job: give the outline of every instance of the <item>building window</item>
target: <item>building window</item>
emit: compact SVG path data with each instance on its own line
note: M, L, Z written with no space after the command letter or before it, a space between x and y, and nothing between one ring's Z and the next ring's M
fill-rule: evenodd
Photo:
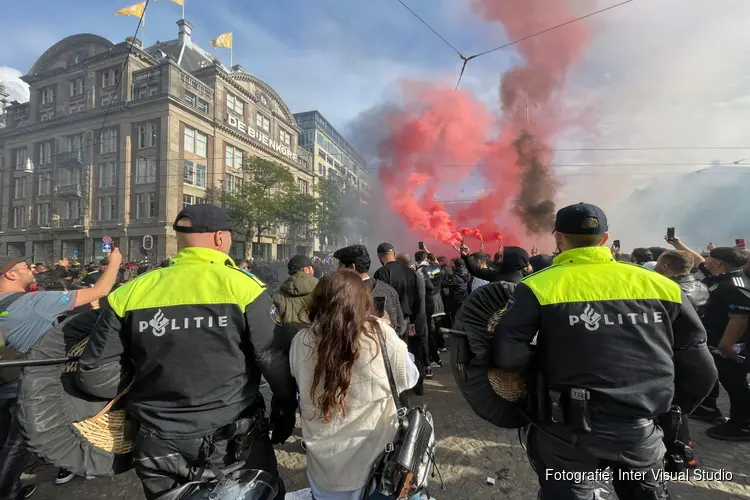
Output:
M97 198L97 220L102 221L116 220L117 209L116 206L116 196L104 196Z
M301 193L304 194L309 194L309 184L307 180L299 179L299 188Z
M102 72L102 88L107 88L116 85L118 80L119 74L119 69L115 68L111 68Z
M197 187L204 188L206 187L207 167L208 166L204 165L198 164L196 168L196 173L195 184Z
M148 92L148 87L146 86L139 86L136 90L136 98L138 99L142 99L146 97Z
M56 89L53 85L53 87L48 87L41 90L41 97L42 105L52 104L55 100L56 94Z
M149 96L154 96L158 94L159 93L159 89L158 84L150 84L148 88L149 92Z
M157 125L154 123L147 123L138 125L138 148L141 149L151 147L156 147L157 143Z
M189 127L185 127L184 134L184 151L192 153L205 158L207 155L207 142L208 136L196 130Z
M200 111L204 113L208 111L208 103L202 99L189 92L185 92L184 101L191 106L196 108Z
M103 131L100 136L100 154L106 154L113 153L117 152L118 132L117 128L110 128Z
M26 177L14 178L14 199L19 200L26 198Z
M41 165L52 164L52 149L53 141L46 141L39 144L39 150L40 151L39 158L39 164Z
M195 204L195 197L191 195L183 195L183 209L187 207Z
M203 134L199 132L196 132L196 147L195 153L196 155L204 158L207 157L207 135Z
M148 193L140 193L136 195L136 219L146 219L155 217L155 193L150 192Z
M48 172L44 172L39 175L38 182L38 188L37 192L38 196L47 196L51 195L52 191L52 174Z
M270 123L269 119L264 116L260 113L257 113L256 118L256 123L257 127L265 131L265 132L269 132L270 130Z
M289 133L282 129L281 131L280 129L280 140L282 144L287 146L291 146L291 136Z
M318 174L324 176L325 176L326 171L326 167L322 163L318 163Z
M84 95L84 81L83 77L78 77L70 82L70 97L76 97Z
M67 219L77 219L80 214L80 200L76 199L71 199L66 202L66 211Z
M238 115L244 116L244 102L237 97L230 93L227 93L227 108L235 113L240 114Z
M26 228L27 217L26 206L21 206L19 207L13 207L13 228Z
M185 127L184 132L184 150L187 152L194 153L195 149L195 130L189 127Z
M240 177L229 174L226 174L225 181L225 192L228 194L233 194L237 192L241 187L242 180Z
M192 106L196 106L196 96L193 94L189 92L185 92L184 99L184 101L188 104Z
M332 156L328 155L326 159L329 164L334 164L334 160L333 160Z
M108 188L115 187L116 183L117 163L115 162L110 162L106 163L102 163L98 165L98 188Z
M184 172L183 179L184 183L191 184L191 185L195 183L195 169L193 161L184 161Z
M68 137L68 151L72 153L79 152L83 150L84 146L84 138L83 134L76 134Z
M155 158L137 158L136 163L136 184L143 184L154 183L156 180L156 162Z
M208 103L205 101L199 98L197 98L197 108L201 111L205 113L209 112L208 111Z
M243 162L244 152L238 148L231 146L227 145L225 151L225 161L226 165L238 169L242 168Z
M36 221L38 226L43 226L41 227L49 226L50 222L50 203L42 203L37 205L36 213L37 215Z
M24 171L22 170L27 170L28 159L27 148L23 147L13 150L13 162L15 166L15 170Z

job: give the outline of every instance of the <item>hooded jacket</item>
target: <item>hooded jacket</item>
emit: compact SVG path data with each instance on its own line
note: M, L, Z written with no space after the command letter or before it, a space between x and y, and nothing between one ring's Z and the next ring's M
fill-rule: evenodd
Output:
M435 317L445 315L444 307L440 291L440 286L436 287L433 278L439 271L439 267L437 271L426 261L418 264L417 273L420 273L424 277L425 283L425 310L427 318Z
M499 270L493 268L481 269L472 257L468 255L462 256L471 275L482 280L489 282L496 282L503 281L518 284L523 278L523 271L529 264L529 256L527 251L519 247L508 246L504 248L502 266Z
M309 325L310 321L307 309L312 299L312 293L319 281L317 278L299 271L289 277L281 286L278 292L273 295L273 302L278 310L281 317L282 324L287 325Z

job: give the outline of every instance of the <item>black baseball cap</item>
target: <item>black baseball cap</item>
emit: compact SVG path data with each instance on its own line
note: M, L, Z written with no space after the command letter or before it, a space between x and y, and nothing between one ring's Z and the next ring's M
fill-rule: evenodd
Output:
M557 212L554 232L559 232L565 234L592 235L605 234L608 230L607 217L599 207L581 202L561 209Z
M392 252L394 252L394 246L389 243L385 242L378 245L377 249L377 253L380 254L384 254Z
M29 260L25 257L0 256L0 277L9 271L15 266L20 263L29 262Z
M173 228L176 232L189 233L211 233L219 231L232 231L232 222L226 211L212 204L198 204L185 207L177 216L174 223ZM178 226L177 222L184 218L189 219L192 223L191 227Z
M299 271L306 267L314 267L312 262L310 258L304 255L295 255L289 260L288 265L288 272L293 273Z

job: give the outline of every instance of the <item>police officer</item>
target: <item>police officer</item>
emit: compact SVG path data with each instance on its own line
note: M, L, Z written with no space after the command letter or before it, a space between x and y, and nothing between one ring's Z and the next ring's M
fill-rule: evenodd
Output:
M494 334L492 360L497 367L513 372L540 371L538 424L529 433L529 457L538 475L543 500L592 499L596 480L611 479L596 471L612 467L615 491L620 499L669 499L666 483L660 479L665 451L662 431L655 422L660 415L668 413L673 402L688 412L704 398L717 377L706 343L706 334L697 315L677 284L661 275L636 266L615 261L607 244L607 219L601 208L583 203L562 208L557 214L554 237L560 252L552 266L530 276L518 285ZM535 350L529 345L538 333Z
M745 274L743 268L747 264L748 258L745 250L729 247L719 247L711 250L702 268L710 274L703 282L709 287L709 300L704 319L709 337L709 344L716 347L716 363L719 373L721 384L728 393L730 401L730 417L728 421L707 429L707 434L716 439L735 441L750 441L750 389L747 382L748 362L740 363L736 356L741 355L746 358L750 352L747 345L750 340L750 281Z
M213 205L202 204L187 207L178 214L174 224L180 251L166 268L155 269L136 278L109 295L102 305L102 313L81 358L77 380L82 389L97 397L112 398L132 383L127 398L128 411L140 424L135 453L135 468L149 500L188 481L205 478L234 463L245 462L244 468L265 470L278 478L277 465L272 444L283 443L292 433L295 421L296 395L288 359L288 346L282 345L281 320L263 284L247 272L239 269L228 255L232 241L232 223L225 211ZM270 440L264 416L265 404L259 388L261 374L273 392L271 419L273 430ZM280 479L278 498L284 499L285 491Z

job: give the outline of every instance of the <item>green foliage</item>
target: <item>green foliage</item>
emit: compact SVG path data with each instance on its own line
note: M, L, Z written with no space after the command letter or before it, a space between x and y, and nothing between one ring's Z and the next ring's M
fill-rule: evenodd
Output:
M301 193L294 175L283 165L258 157L250 157L243 166L243 172L247 178L232 192L226 192L219 197L219 201L225 205L234 225L236 232L244 235L249 242L255 237L259 243L262 236L282 224L286 224L291 229L296 230L306 227L314 221L317 213L317 202L312 195Z

